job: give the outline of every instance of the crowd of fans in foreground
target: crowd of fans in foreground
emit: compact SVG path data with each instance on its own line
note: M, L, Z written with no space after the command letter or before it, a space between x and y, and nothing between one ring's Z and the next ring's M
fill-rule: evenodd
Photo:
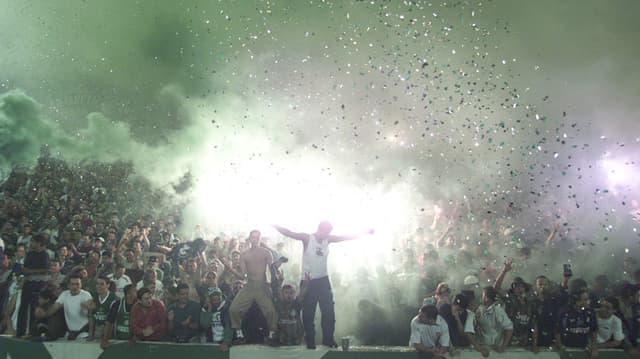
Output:
M79 338L98 341L106 348L110 340L196 342L217 343L223 351L238 343L268 343L272 345L300 345L305 338L301 314L306 280L289 285L299 272L287 277L283 271L285 244L280 242L269 248L255 230L247 240L214 237L198 228L187 241L176 233L180 212L162 207L152 193L131 185L126 167L84 166L73 167L44 156L34 171L13 173L0 187L0 331L21 338L48 340ZM622 348L638 356L640 312L639 297L640 272L631 256L624 260L624 275L611 278L602 273L589 282L573 277L569 266L555 278L535 277L531 257L553 247L559 226L554 226L545 241L506 246L514 241L504 238L485 221L475 232L480 241L469 241L451 229L457 225L452 221L443 229L434 218L434 237L421 233L398 247L395 269L378 268L376 279L364 273L347 284L333 272L334 292L354 298L357 321L356 336L360 343L374 345L398 344L410 336L410 345L419 352L438 357L468 346L488 357L491 350L499 352L512 345L533 350L583 348L596 357L600 348ZM266 304L253 302L231 313L231 304L247 282L245 257L250 249L260 247L270 252L267 275L271 278L269 294L274 311L265 313ZM159 205L151 214L139 215L132 210L138 202ZM513 274L510 285L503 286L504 279ZM416 317L410 320L427 292ZM382 283L384 288L378 291L375 282ZM568 246L563 238L557 246ZM141 194L148 197L137 202Z

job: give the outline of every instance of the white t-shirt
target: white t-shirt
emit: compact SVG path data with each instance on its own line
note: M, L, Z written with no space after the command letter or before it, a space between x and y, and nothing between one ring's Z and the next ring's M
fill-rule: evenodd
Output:
M419 322L418 316L414 317L411 322L411 333L409 345L417 344L421 344L429 348L435 347L438 345L442 347L449 347L450 343L449 330L446 321L438 314L435 325L430 325Z
M611 315L608 319L604 319L597 317L598 328L597 343L604 343L610 341L611 339L621 341L624 339L624 335L622 327L622 320L615 315Z
M115 293L120 299L124 298L124 287L127 285L132 284L130 277L125 274L123 274L120 278L116 279L113 279L113 274L109 274L107 277L111 279L115 284L116 289Z
M89 323L88 310L81 307L81 303L89 301L93 299L90 293L81 289L77 295L71 295L70 290L64 290L55 302L63 305L64 309L65 320L69 331L78 331Z

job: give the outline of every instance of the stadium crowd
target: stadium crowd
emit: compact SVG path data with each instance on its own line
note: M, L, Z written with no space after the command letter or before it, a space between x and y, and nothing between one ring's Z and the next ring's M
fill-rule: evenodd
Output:
M0 332L34 340L95 340L104 348L113 340L171 341L181 343L216 343L223 351L236 344L261 343L315 347L314 338L305 338L303 306L311 278L293 268L286 275L283 269L297 263L294 257L287 267L290 241L264 241L256 229L243 239L219 236L197 226L186 239L175 230L182 227L179 206L151 189L126 163L70 165L43 153L34 169L15 169L0 186ZM394 266L377 268L375 276L363 271L348 280L339 273L331 272L334 296L348 295L357 314L354 331L359 343L370 345L406 345L406 340L421 356L438 357L461 348L473 348L487 358L492 350L500 352L513 345L533 350L583 348L596 358L600 348L620 348L638 356L640 316L640 271L633 257L625 257L622 271L614 276L602 272L588 282L576 276L568 262L556 277L551 270L538 275L535 255L573 249L556 224L547 233L546 240L514 241L503 223L484 220L473 230L452 219L444 224L437 215L429 234L422 230L392 253ZM324 336L332 336L324 327L333 325L321 303ZM335 338L324 338L322 344L336 348ZM460 233L475 233L480 240L470 240Z

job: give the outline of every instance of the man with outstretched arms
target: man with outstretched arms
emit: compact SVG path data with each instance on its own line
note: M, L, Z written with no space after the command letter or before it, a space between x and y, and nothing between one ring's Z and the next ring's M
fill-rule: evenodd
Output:
M336 349L337 345L334 339L335 323L335 314L332 290L328 275L327 262L329 251L329 244L332 243L355 239L365 234L373 234L373 229L361 234L337 236L331 234L333 227L328 221L324 221L319 224L316 232L312 234L293 232L283 227L277 225L273 226L283 235L303 242L302 275L301 283L307 274L310 279L307 285L307 291L303 301L303 324L305 331L306 344L308 349L315 349L315 330L314 323L316 307L319 303L321 313L321 325L323 333L323 345Z

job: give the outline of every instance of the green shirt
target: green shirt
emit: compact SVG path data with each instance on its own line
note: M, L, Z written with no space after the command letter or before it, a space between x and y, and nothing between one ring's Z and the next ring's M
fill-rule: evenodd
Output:
M99 295L94 295L94 300L96 304L96 308L93 314L93 316L96 325L104 325L108 314L112 304L119 299L110 291L106 298L102 301L100 300Z

